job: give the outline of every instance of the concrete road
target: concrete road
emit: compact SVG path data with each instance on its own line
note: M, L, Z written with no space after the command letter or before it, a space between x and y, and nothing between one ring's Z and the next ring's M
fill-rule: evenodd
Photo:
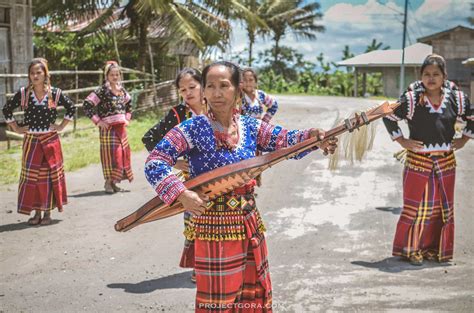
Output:
M275 308L277 312L473 312L474 291L473 192L472 188L474 144L470 142L457 154L458 166L455 200L456 232L454 261L448 264L429 263L420 267L414 267L391 256L391 245L402 202L401 187L402 165L391 156L400 148L391 141L383 126L379 122L374 148L362 163L343 163L337 172L327 171L327 158L316 152L299 161L286 161L265 172L263 176L263 186L258 191L257 202L266 224ZM53 213L57 220L52 226L32 227L25 224L26 217L16 214L16 185L1 186L0 229L1 256L0 312L188 312L193 310L195 289L189 278L190 271L178 267L183 242L181 216L141 226L127 233L116 233L113 228L115 221L133 211L155 194L143 177L143 164L146 157L145 152L132 156L136 180L131 184L122 184L130 191L113 195L103 195L100 165L95 165L66 175L70 202L62 214ZM335 119L374 105L378 101L332 97L279 96L280 109L274 121L288 128L331 127Z

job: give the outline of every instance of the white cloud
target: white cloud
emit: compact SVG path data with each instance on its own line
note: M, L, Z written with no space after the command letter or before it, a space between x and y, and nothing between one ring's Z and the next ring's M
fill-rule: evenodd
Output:
M314 62L318 54L323 51L328 61L339 61L342 56L342 51L345 45L349 45L352 52L356 54L363 53L366 47L374 38L394 49L400 49L402 45L403 21L402 13L404 8L398 5L392 0L383 5L374 0L369 0L363 5L354 5L340 1L327 9L321 22L326 28L326 32L317 34L317 40L307 40L295 39L292 35L287 35L280 44L289 46L304 54L307 59ZM409 6L408 21L408 30L407 45L414 44L418 38L461 25L467 25L467 19L470 15L471 11L470 1L462 0L425 0L415 11ZM243 50L248 44L244 28L239 24L234 29L234 39L232 49L234 53ZM258 40L254 50L261 51L271 47L273 43L269 41Z

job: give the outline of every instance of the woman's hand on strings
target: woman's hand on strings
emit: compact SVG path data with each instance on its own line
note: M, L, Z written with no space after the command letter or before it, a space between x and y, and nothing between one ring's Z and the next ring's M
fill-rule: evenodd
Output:
M408 150L414 151L414 152L422 150L424 148L423 143L422 141L412 140L414 139L409 139L402 137L399 138L395 140L404 148Z
M209 197L203 194L199 194L193 191L189 190L185 190L177 199L182 204L185 209L193 214L198 216L202 214L206 209L206 202L209 201Z
M177 160L177 161L174 167L177 169L187 173L188 171L189 173L189 165L187 161L183 160Z

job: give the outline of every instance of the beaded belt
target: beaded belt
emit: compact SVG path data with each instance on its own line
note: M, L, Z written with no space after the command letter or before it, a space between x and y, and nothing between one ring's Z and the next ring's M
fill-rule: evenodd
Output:
M456 167L456 163L455 156L453 152L442 152L426 154L421 154L413 152L408 150L405 163L405 166L413 170L423 172L430 172L434 169L436 173L444 172L444 171L452 169Z
M255 200L253 194L237 195L234 193L230 193L217 198L212 201L208 202L206 211L202 215L192 217L191 222L185 229L184 234L187 240L192 240L197 239L211 241L238 240L242 240L246 238L246 232L245 223L253 216L257 222L257 227L258 232L263 233L265 229L259 213L256 207Z

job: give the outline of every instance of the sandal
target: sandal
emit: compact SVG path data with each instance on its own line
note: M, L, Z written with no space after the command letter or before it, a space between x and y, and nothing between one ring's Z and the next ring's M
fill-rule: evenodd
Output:
M418 254L414 254L409 257L409 262L410 264L415 266L419 266L423 265L423 256Z
M111 184L111 185L114 192L122 192L125 190L121 188L114 183Z

